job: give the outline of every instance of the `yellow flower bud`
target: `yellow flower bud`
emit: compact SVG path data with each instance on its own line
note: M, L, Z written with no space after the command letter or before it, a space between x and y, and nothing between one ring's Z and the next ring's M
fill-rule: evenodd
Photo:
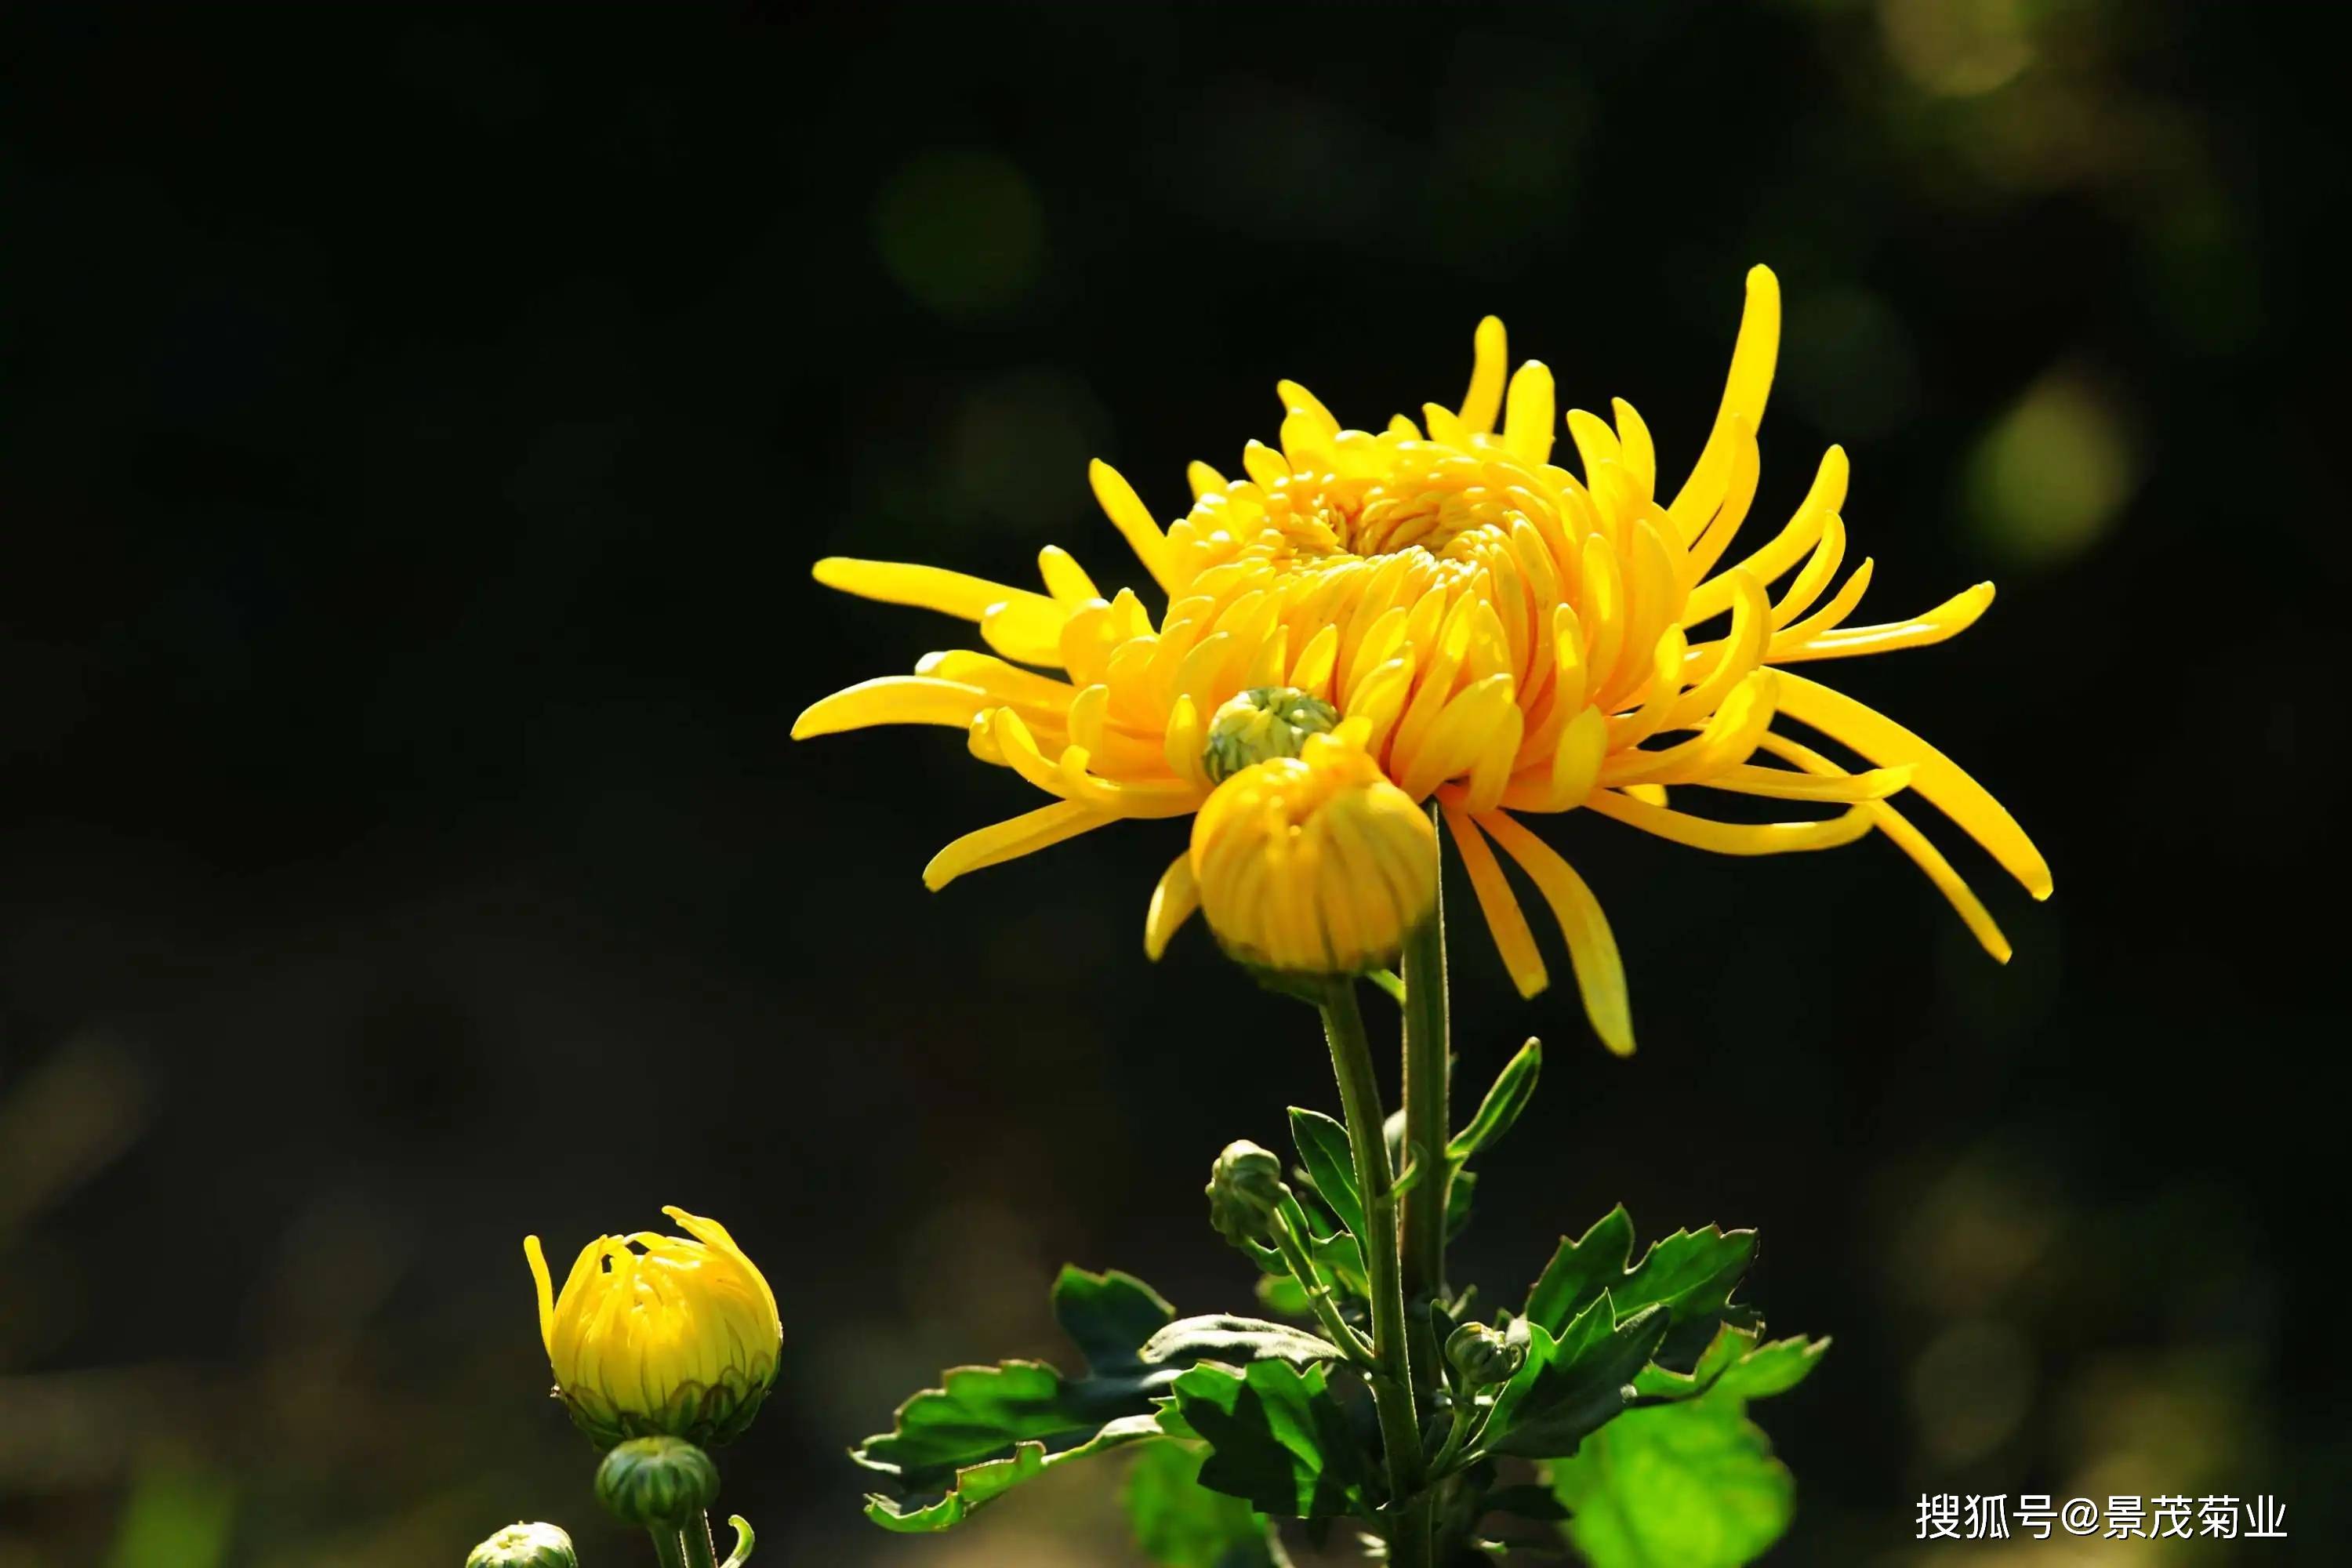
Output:
M525 1252L536 1283L542 1338L562 1402L579 1428L602 1447L640 1436L665 1435L695 1443L725 1443L746 1427L775 1377L782 1332L774 1297L763 1277L720 1224L672 1206L665 1210L693 1239L642 1232L630 1237L599 1237L582 1250L560 1295L554 1295L538 1237L526 1237Z
M1366 753L1360 720L1326 734L1307 735L1297 757L1276 757L1238 771L1213 793L1195 817L1189 856L1202 910L1226 952L1247 965L1289 976L1337 976L1359 974L1386 963L1434 908L1437 887L1436 834L1428 816Z

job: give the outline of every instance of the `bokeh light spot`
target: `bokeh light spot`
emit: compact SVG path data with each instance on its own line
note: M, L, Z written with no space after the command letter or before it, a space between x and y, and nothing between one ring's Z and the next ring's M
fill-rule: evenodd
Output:
M2035 1382L2032 1350L2014 1329L2000 1322L1978 1321L1956 1324L1936 1338L1913 1363L1908 1382L1922 1448L1947 1465L1962 1464L1988 1454L2016 1432L2032 1406Z
M919 154L889 174L876 198L872 217L875 242L887 269L909 294L940 314L953 318L984 316L1003 310L1028 293L1040 277L1045 248L1043 205L1028 179L1008 160L990 152L939 150Z
M1922 89L1943 97L1969 97L1990 92L2010 82L2033 62L2034 55L2019 0L1881 0L1878 9L1880 27L1889 56L1898 68Z
M2111 395L2083 374L2063 368L2042 378L1982 436L1970 460L1966 485L1973 528L1988 549L2012 564L2051 568L2079 557L2105 533L2137 479L2137 460L2127 424Z

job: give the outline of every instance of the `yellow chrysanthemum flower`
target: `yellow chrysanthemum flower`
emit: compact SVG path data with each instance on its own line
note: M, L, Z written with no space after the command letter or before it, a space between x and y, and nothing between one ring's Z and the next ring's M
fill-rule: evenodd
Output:
M537 1288L540 1322L558 1394L580 1429L603 1447L640 1436L667 1436L698 1444L724 1443L740 1433L756 1413L778 1369L782 1330L776 1301L764 1278L720 1224L670 1205L663 1211L688 1233L688 1238L649 1233L594 1238L580 1252L560 1296L554 1294L539 1237L526 1237L524 1250Z
M1565 416L1583 477L1551 463L1557 420L1550 371L1530 361L1508 374L1503 324L1481 322L1468 395L1375 433L1345 428L1304 386L1283 381L1280 449L1249 443L1238 481L1194 463L1192 510L1164 530L1124 479L1100 461L1091 468L1096 497L1168 601L1157 617L1131 588L1106 595L1064 550L1042 552L1043 594L931 567L830 557L815 565L819 582L858 595L974 621L989 648L927 655L912 675L872 679L814 703L793 726L798 738L891 722L963 726L979 758L1013 769L1055 802L950 843L924 873L931 888L1123 818L1188 816L1211 797L1205 750L1209 720L1240 691L1287 686L1361 723L1366 753L1410 799L1439 801L1508 970L1526 995L1547 984L1547 967L1490 843L1519 864L1559 921L1595 1028L1614 1049L1632 1047L1622 974L1604 917L1578 873L1518 819L1582 808L1685 845L1742 856L1833 847L1878 828L1916 862L1997 959L2010 948L1979 900L1888 797L1907 787L1948 816L2040 899L2053 887L2047 864L2007 810L1946 755L1887 717L1783 666L1938 643L1972 625L1994 596L1984 583L1916 617L1848 626L1871 576L1867 559L1832 591L1845 553L1846 457L1832 447L1805 498L1779 532L1739 558L1728 554L1758 487L1757 436L1777 357L1780 302L1774 275L1760 266L1748 274L1747 303L1714 428L1685 483L1662 500L1652 437L1629 404L1614 401L1614 425L1578 409ZM1754 825L1719 822L1669 806L1666 789L1686 785L1843 808L1825 818ZM1189 912L1190 854L1172 865L1152 902L1148 940L1155 948ZM1771 728L1785 716L1877 764L1853 772Z
M1360 719L1344 721L1336 733L1309 733L1297 755L1276 754L1242 769L1213 791L1195 816L1188 857L1165 882L1147 926L1153 957L1172 930L1170 913L1197 903L1229 954L1254 967L1299 976L1356 975L1391 961L1409 934L1433 913L1438 894L1435 830L1426 813L1383 773L1362 747L1370 725Z

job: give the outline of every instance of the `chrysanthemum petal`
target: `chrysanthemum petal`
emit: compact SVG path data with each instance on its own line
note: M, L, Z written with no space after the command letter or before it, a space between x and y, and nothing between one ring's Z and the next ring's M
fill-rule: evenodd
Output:
M836 692L811 705L794 721L791 735L796 740L888 724L918 724L963 728L980 711L995 704L990 695L980 688L952 681L916 676L890 676L873 679Z
M1067 610L1051 600L1034 597L1003 601L990 606L979 621L982 638L1005 658L1041 667L1060 667L1062 659L1061 634L1069 617Z
M1600 790L1584 803L1591 810L1672 841L1726 855L1748 856L1826 849L1853 842L1871 831L1872 820L1859 807L1818 822L1790 822L1759 825L1722 823L1642 802L1618 791Z
M916 665L916 675L978 688L997 701L1021 708L1026 716L1059 714L1075 697L1078 689L1068 681L1045 675L977 650L954 649L926 654Z
M1935 805L1979 844L2038 900L2049 898L2054 887L2049 864L2010 813L1986 790L1948 756L1900 724L1852 698L1792 672L1782 672L1780 710L1879 763L1914 765L1913 790Z
M1507 969L1522 997L1533 998L1549 984L1549 974L1521 907L1479 828L1460 806L1440 796L1440 803L1451 830L1457 856L1465 868Z
M1161 957L1173 935L1199 907L1199 891L1188 851L1178 855L1157 883L1148 907L1145 934L1146 954L1155 962Z
M1165 591L1175 592L1170 549L1166 534L1131 486L1113 467L1097 458L1089 464L1089 482L1099 505L1154 580Z
M1696 539L1722 502L1730 475L1735 424L1743 420L1750 432L1760 426L1776 363L1780 319L1780 303L1777 279L1769 268L1759 266L1750 269L1743 314L1715 426L1687 480L1667 509L1686 539Z
M1881 653L1937 644L1967 630L1983 615L1995 599L1995 585L1989 581L1974 585L1932 609L1904 622L1856 626L1840 626L1789 648L1773 652L1774 662L1782 663Z
M1527 465L1535 466L1548 461L1554 438L1555 390L1552 374L1541 361L1529 360L1519 366L1510 378L1505 415L1504 442L1507 449Z
M1818 540L1827 519L1839 513L1847 495L1850 464L1842 447L1832 446L1824 453L1809 493L1779 534L1732 567L1699 584L1693 592L1685 611L1685 624L1696 626L1730 606L1729 571L1744 571L1767 586L1806 558Z
M934 892L966 873L1018 858L1118 819L1073 802L1058 801L1013 818L965 834L940 850L923 870L923 881Z
M1063 612L1050 597L958 572L921 564L872 561L843 557L826 557L814 563L812 575L823 585L866 598L936 611L980 624L993 607L1003 605L1020 605L1033 616L1050 616L1057 627Z
M1613 398L1612 408L1616 421L1616 431L1623 464L1645 494L1654 494L1655 483L1655 453L1652 434L1633 406L1624 398Z
M1459 423L1469 434L1491 434L1502 407L1507 371L1507 341L1505 327L1499 319L1490 314L1479 322L1474 337L1474 372L1458 415Z
M1627 985L1618 946L1599 902L1580 875L1549 846L1506 813L1498 811L1478 815L1474 820L1525 870L1553 911L1566 939L1585 1008L1597 1035L1612 1053L1628 1056L1635 1049Z
M1744 763L1723 769L1694 782L1707 788L1761 797L1850 805L1883 799L1907 788L1914 770L1907 765L1823 775ZM1780 739L1768 733L1758 741L1759 749L1773 750L1772 742Z
M1914 861L1953 907L1987 952L1998 962L2007 963L2012 955L2010 942L1979 898L1925 835L1892 806L1880 802L1868 806L1881 832ZM1763 749L1794 763L1828 784L1860 779L1869 774L1850 774L1827 759L1787 737L1769 734L1762 742Z
M1050 595L1058 603L1067 605L1078 605L1101 596L1091 578L1070 553L1058 546L1049 545L1041 550L1039 560L1041 575Z

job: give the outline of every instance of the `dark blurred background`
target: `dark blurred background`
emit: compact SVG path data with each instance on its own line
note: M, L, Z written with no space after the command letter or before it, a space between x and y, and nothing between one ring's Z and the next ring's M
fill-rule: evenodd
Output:
M1780 1563L2336 1562L2347 1444L2337 1314L2342 722L2341 289L2318 245L2346 183L2324 9L2041 0L1499 10L853 9L10 8L0 61L0 481L7 523L0 636L0 1565L443 1564L516 1515L565 1521L597 1563L637 1560L596 1518L586 1450L550 1404L520 1237L536 1229L559 1258L673 1202L725 1218L773 1279L788 1331L781 1393L726 1468L770 1563L1064 1566L1129 1561L1096 1479L1062 1475L950 1538L896 1540L863 1523L844 1448L945 1363L1061 1350L1044 1298L1062 1260L1132 1268L1192 1311L1241 1303L1246 1271L1202 1223L1209 1155L1333 1094L1308 1019L1217 961L1196 928L1157 969L1139 951L1144 900L1181 828L1137 825L926 894L916 873L940 843L1036 802L940 731L788 742L803 703L969 633L817 590L806 567L827 552L934 561L1026 583L1040 545L1066 542L1105 581L1141 580L1087 494L1088 456L1118 462L1163 517L1186 504L1181 465L1275 433L1276 377L1300 377L1355 425L1461 394L1475 319L1496 310L1579 406L1631 397L1679 474L1712 416L1749 263L1777 268L1790 305L1759 515L1784 517L1832 439L1854 458L1850 520L1886 619L1992 576L2001 601L1961 643L1834 670L1979 772L2047 848L2060 893L2038 907L1946 832L2019 950L2000 969L1887 845L1754 863L1706 857L1577 817L1548 830L1594 882L1623 942L1644 1043L1630 1063L1602 1054L1564 990L1521 1005L1475 922L1456 934L1457 1037L1473 1090L1530 1031L1553 1047L1537 1112L1496 1156L1456 1272L1506 1294L1620 1197L1649 1234L1715 1219L1763 1228L1754 1295L1778 1328L1837 1336L1822 1373L1761 1413L1804 1489ZM2276 1493L2294 1539L2167 1556L2149 1544L1915 1547L1919 1492Z

